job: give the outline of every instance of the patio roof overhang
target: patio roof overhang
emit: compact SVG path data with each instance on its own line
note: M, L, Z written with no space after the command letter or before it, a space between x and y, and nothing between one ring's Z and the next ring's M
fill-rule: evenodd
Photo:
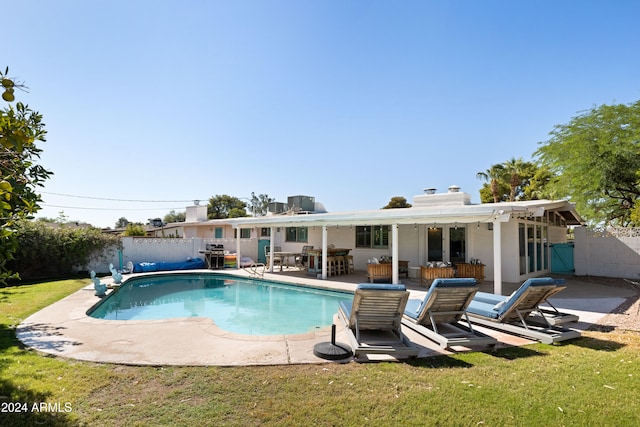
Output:
M513 217L536 217L544 215L544 211L557 211L566 219L568 224L573 225L581 224L582 220L575 211L574 206L565 201L547 201L537 201L491 204L427 207L419 207L315 214L283 215L276 215L260 217L249 217L226 219L235 228L266 227L334 226L404 224L461 224L470 223L507 222Z

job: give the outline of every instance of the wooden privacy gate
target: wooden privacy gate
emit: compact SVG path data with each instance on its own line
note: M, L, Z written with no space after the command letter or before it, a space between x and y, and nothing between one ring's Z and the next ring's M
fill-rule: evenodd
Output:
M557 243L550 245L551 249L551 272L561 274L575 274L574 259L574 243Z

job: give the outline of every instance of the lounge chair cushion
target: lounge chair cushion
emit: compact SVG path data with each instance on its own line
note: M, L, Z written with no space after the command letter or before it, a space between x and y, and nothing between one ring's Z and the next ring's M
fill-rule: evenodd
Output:
M351 318L352 301L348 301L344 300L346 301L340 301L339 304L340 309L342 310L347 318Z
M473 313L481 316L494 319L498 319L498 311L494 310L494 304L484 302L474 299L470 303L467 309L468 313Z
M357 287L357 289L367 290L371 289L376 290L387 290L406 291L405 285L397 284L365 283L360 283Z
M423 303L423 300L415 299L410 299L407 303L405 310L405 314L410 317L415 319L417 318Z
M515 290L512 294L506 297L502 296L497 296L496 294L496 299L498 302L494 305L493 309L497 311L501 311L500 310L504 305L508 303L510 299L514 297L514 296L516 292Z
M422 311L425 304L427 304L430 299L437 288L466 287L472 286L474 287L478 284L475 278L450 278L448 279L435 279L431 285L428 292L422 300L414 299L409 300L407 303L404 314L414 319L417 319Z
M491 318L497 319L504 313L511 308L510 302L517 301L523 293L525 293L528 287L554 285L558 282L551 278L533 278L527 280L513 293L509 297L481 292L476 293L467 310L472 313Z

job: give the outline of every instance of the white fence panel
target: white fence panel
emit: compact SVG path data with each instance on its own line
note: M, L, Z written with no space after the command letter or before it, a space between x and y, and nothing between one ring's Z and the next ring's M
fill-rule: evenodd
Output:
M625 278L636 280L640 280L640 228L609 228L605 230L595 230L584 227L576 227L575 232L575 246L574 259L576 275L584 275L608 277Z
M125 265L129 262L135 263L146 262L175 262L184 261L188 258L198 257L202 239L198 238L183 239L177 238L138 238L126 237L122 239L123 247L123 262Z
M96 254L87 268L101 274L109 273L109 264L112 263L116 269L123 267L129 262L136 264L143 262L175 262L184 261L189 258L204 258L200 251L205 249L207 243L218 244L223 244L225 253L237 253L236 239L171 238L156 238L122 237L122 249L118 251L113 249L102 254ZM241 239L241 256L257 260L257 239Z

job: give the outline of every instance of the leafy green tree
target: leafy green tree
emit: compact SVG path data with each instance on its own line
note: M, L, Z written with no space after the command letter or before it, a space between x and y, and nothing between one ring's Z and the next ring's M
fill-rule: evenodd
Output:
M242 217L248 216L246 210L247 204L238 198L236 197L225 195L217 195L210 198L207 208L207 215L209 219L218 219Z
M115 224L115 228L125 228L129 223L129 221L124 217L120 217Z
M630 216L630 225L634 227L640 227L640 203L636 202L635 206L632 210ZM638 177L638 182L640 185L640 171L637 173Z
M538 157L540 164L546 166L557 177L549 182L550 190L560 197L565 197L574 202L581 215L590 222L626 226L632 223L632 213L639 203L640 193L640 182L638 174L640 170L640 101L631 104L601 105L573 118L566 124L556 126L550 134L550 139L541 143L540 147L534 154Z
M165 223L185 222L186 218L186 212L176 212L172 209L168 214L164 216L163 221Z
M251 201L250 205L251 211L253 216L265 216L268 211L268 204L275 201L275 199L270 197L266 194L262 194L256 195L253 191L251 194Z
M36 163L42 150L38 148L37 143L46 141L45 137L46 133L41 115L19 101L15 106L10 105L6 108L0 110L0 284L4 283L7 278L18 277L7 268L7 261L11 259L17 248L17 241L14 234L15 225L19 220L32 217L41 207L37 204L42 200L36 190L52 173ZM4 73L0 72L0 80L4 91L2 96L3 100L11 103L15 100L14 89L25 87L7 76L8 67Z
M406 198L401 196L395 196L390 199L390 200L388 204L381 209L385 209L404 208L410 208L412 205L408 203Z

